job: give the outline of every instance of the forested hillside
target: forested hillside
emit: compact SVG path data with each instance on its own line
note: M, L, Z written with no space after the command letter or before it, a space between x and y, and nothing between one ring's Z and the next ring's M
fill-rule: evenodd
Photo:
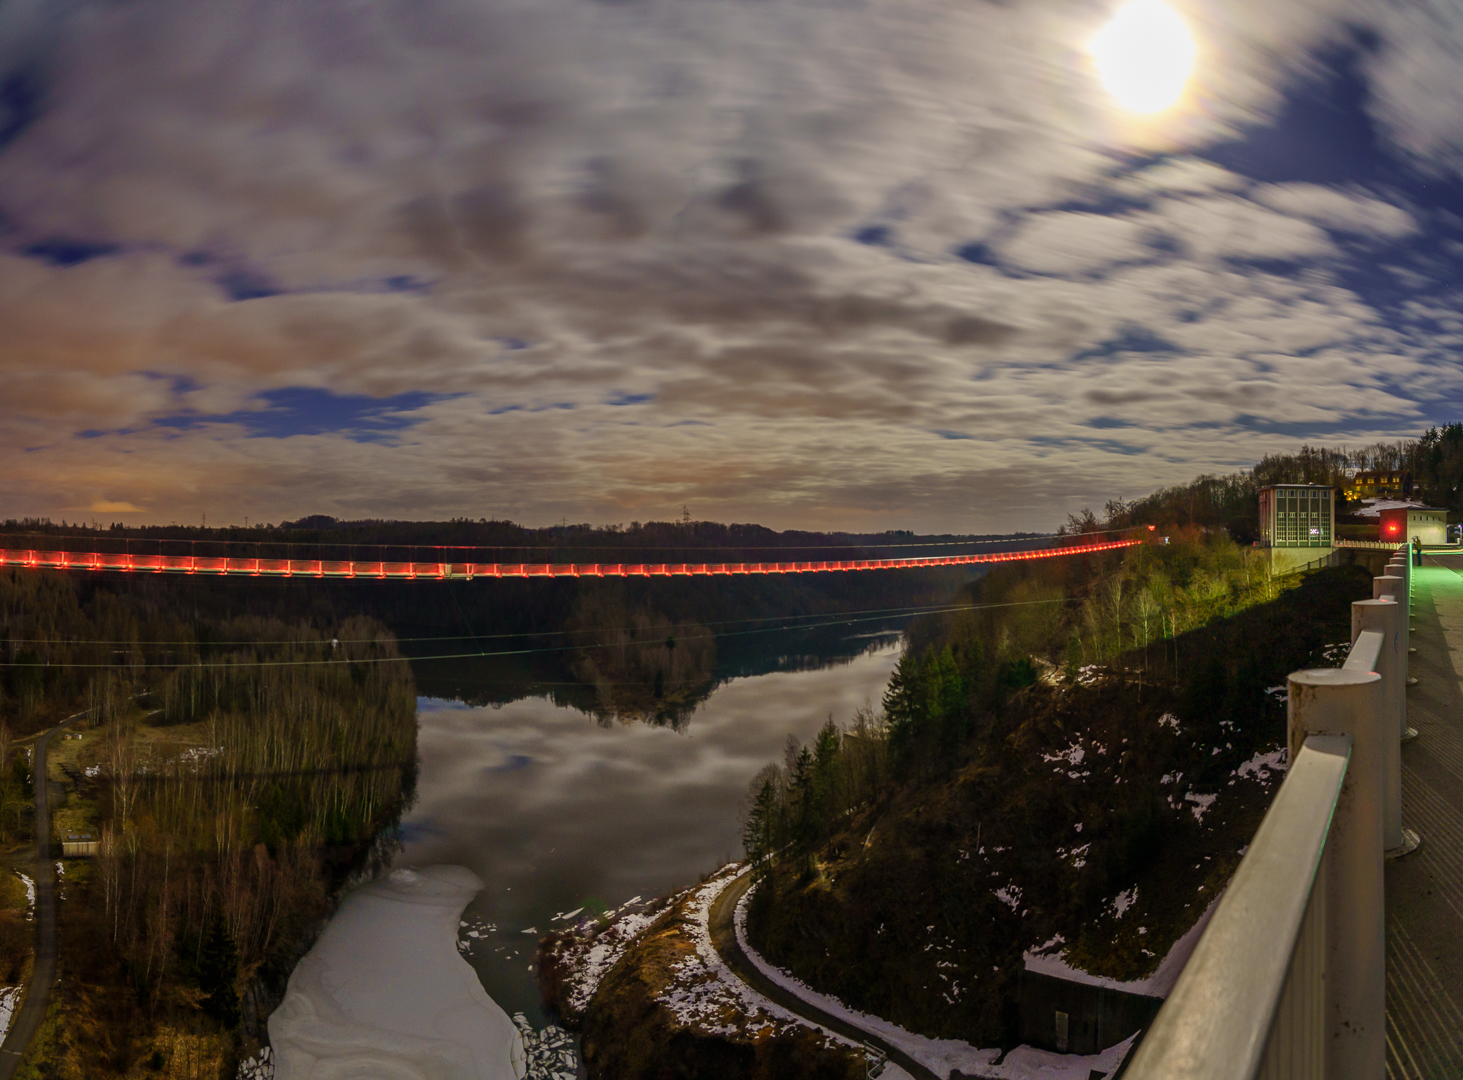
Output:
M378 838L409 801L415 773L415 690L391 634L374 619L352 617L316 622L245 616L214 617L185 603L178 583L106 583L79 576L7 571L0 574L0 621L8 656L0 718L0 842L9 860L24 873L31 848L30 774L16 743L70 714L79 739L53 740L49 758L54 836L88 833L99 841L95 858L61 863L59 930L64 979L31 1054L55 1076L119 1076L144 1063L177 1064L180 1075L218 1076L260 1030L298 956L309 944L345 876L371 862Z
M1232 872L1274 789L1284 728L1284 706L1271 691L1291 669L1324 663L1326 645L1348 639L1350 602L1370 595L1368 574L1352 566L1289 579L1273 579L1259 556L1217 533L1175 531L1173 543L1036 566L1000 567L969 588L967 609L918 621L878 712L843 730L829 724L809 746L790 745L784 762L766 767L751 788L744 843L761 879L750 908L751 937L767 954L815 987L922 1033L1010 1045L1022 952L1045 947L1088 971L1120 979L1143 977L1193 922Z

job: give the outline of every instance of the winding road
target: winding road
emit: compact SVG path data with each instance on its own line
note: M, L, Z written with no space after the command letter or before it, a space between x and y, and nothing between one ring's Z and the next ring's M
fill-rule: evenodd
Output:
M82 714L75 714L46 732L35 744L33 767L35 794L35 830L37 839L38 863L35 869L35 916L37 924L35 961L21 1006L0 1048L0 1080L11 1080L22 1059L29 1044L43 1021L51 990L56 980L57 948L54 865L52 861L46 771L46 756L51 738Z
M736 939L734 919L738 903L751 885L752 875L748 873L734 878L713 901L708 913L708 925L713 946L729 969L755 991L808 1022L828 1029L856 1042L876 1048L886 1054L889 1060L917 1080L945 1080L936 1073L887 1041L815 1006L770 979L753 964Z

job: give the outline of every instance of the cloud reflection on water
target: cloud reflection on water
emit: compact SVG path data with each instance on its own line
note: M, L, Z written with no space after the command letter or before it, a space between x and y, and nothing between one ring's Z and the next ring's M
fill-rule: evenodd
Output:
M518 933L527 926L547 927L552 916L596 900L612 906L638 894L650 897L686 884L740 852L740 811L749 780L766 762L780 758L788 733L807 740L828 716L846 724L860 705L878 700L900 652L897 643L824 669L737 679L719 688L692 719L686 732L641 724L602 726L586 714L534 697L492 709L424 698L419 710L421 770L417 803L400 828L405 847L396 865L452 863L468 866L488 884L469 912L502 928L469 956L493 998L509 1010L537 1011L537 992L528 969L534 942Z

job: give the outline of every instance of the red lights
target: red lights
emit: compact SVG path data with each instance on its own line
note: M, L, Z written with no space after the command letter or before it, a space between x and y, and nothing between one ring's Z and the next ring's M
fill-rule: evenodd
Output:
M222 576L307 577L341 579L414 580L472 579L476 577L628 577L769 574L851 571L1021 561L1106 551L1134 546L1141 542L1129 539L1033 550L969 555L839 561L732 564L544 564L369 562L178 556L0 549L0 566L58 569L161 573L168 572Z

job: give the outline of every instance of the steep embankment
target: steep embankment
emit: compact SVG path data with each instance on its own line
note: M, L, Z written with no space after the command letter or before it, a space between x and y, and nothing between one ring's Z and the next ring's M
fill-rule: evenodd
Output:
M711 906L743 868L733 864L696 887L648 905L630 905L602 920L586 920L575 929L546 937L538 955L546 1002L571 1028L581 1031L582 1059L591 1078L601 1080L649 1080L668 1077L714 1080L857 1080L867 1073L862 1053L852 1045L813 1028L756 991L730 971L712 941L708 918Z
M1282 773L1284 675L1295 668L1327 664L1327 645L1349 639L1349 603L1370 594L1368 574L1346 568L1312 575L1293 590L1168 642L1161 659L1132 654L1064 674L1054 669L1032 685L1006 691L951 753L893 759L895 777L878 798L855 806L815 843L799 847L796 819L786 829L792 845L763 864L765 879L750 905L750 940L771 960L819 990L918 1032L990 1045L1015 1042L1017 987L1024 951L1064 953L1067 962L1095 974L1128 981L1147 975L1228 880ZM845 754L867 755L868 731L856 739L834 737L792 768L798 798L781 803L779 813L794 815L818 798L819 763L826 755L828 784L847 773L837 765Z

